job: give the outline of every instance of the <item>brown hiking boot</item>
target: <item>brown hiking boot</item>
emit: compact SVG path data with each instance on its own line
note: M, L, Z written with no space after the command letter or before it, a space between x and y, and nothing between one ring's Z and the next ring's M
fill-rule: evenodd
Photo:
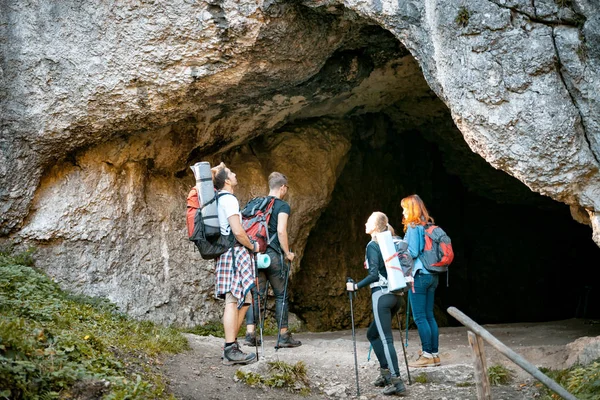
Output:
M439 356L433 356L434 364L436 366L441 366L441 361Z
M223 361L223 365L247 364L253 362L256 358L256 353L245 353L239 348L239 344L236 342L231 345L224 348Z
M431 367L435 366L435 362L433 357L429 358L423 355L420 355L418 359L415 361L411 363L409 363L409 367L414 368Z
M279 344L274 348L291 348L301 346L301 341L295 340L292 336L292 334L288 331L284 332L286 333L280 335Z

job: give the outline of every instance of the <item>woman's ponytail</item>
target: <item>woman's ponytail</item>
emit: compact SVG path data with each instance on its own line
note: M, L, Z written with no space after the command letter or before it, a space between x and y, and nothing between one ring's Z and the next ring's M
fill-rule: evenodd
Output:
M392 236L396 236L394 228L388 223L387 226L387 230L390 231Z

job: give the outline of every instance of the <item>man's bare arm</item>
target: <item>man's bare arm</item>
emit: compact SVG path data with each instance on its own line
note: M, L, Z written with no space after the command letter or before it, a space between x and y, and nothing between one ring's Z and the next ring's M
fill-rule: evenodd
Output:
M278 219L277 232L280 246L285 256L289 261L293 261L294 257L294 253L290 252L288 240L287 228L287 224L289 215L286 213L278 213Z

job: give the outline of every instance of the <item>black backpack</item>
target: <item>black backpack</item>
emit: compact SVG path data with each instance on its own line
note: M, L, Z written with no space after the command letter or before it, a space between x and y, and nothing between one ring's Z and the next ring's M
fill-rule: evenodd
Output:
M408 243L397 236L393 236L393 240L397 256L399 260L404 276L408 276L412 275L412 271L414 264L414 262L408 250Z
M202 207L199 207L195 212L193 230L189 240L195 244L199 251L202 258L206 260L213 259L217 259L220 255L224 253L235 245L236 241L235 237L233 233L225 236L220 234L207 238L201 212ZM221 193L214 197L217 202L219 198L224 195L233 195L230 193Z

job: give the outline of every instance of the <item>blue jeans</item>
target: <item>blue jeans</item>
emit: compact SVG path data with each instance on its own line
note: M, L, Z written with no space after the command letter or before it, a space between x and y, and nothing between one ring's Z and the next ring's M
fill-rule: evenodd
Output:
M410 301L413 313L413 317L417 327L422 346L422 351L430 353L437 353L439 344L439 333L438 326L433 313L434 307L434 298L435 290L438 286L439 278L437 274L425 274L417 271L414 280L414 293L409 289Z
M264 318L263 314L265 305L265 293L267 281L271 284L275 297L275 306L276 321L278 325L281 323L279 329L288 327L288 301L289 294L286 289L286 280L289 269L285 262L283 263L280 255L268 247L267 252L271 260L270 266L265 269L258 269L258 284L260 293L261 317ZM258 298L256 290L253 290L254 303L254 307L250 307L246 315L246 324L255 325L258 323Z

